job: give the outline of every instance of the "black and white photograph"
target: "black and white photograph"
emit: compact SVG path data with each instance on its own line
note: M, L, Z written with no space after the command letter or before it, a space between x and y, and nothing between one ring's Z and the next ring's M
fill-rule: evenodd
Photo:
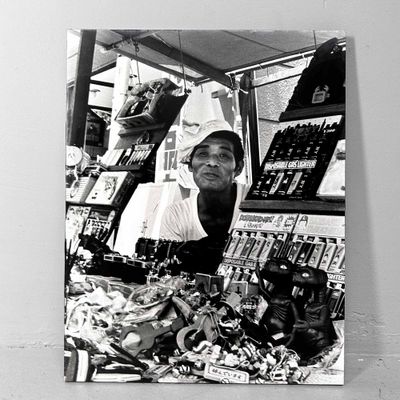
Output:
M302 30L68 29L67 44L65 195L64 380L70 382L193 383L343 385L344 379L345 264L346 56L346 34L340 30Z
M259 399L398 400L400 389L399 247L400 227L398 204L400 77L399 29L400 3L392 0L300 1L187 0L99 1L4 0L0 12L1 90L0 227L1 259L0 400L162 399L185 400L226 400Z

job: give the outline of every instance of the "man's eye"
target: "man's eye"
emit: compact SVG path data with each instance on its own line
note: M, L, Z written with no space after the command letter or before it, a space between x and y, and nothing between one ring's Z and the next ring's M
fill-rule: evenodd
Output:
M207 157L208 153L207 155L207 152L198 152L197 155L199 157Z
M220 154L220 159L223 160L230 160L231 158L232 157L228 154L222 153L224 154Z

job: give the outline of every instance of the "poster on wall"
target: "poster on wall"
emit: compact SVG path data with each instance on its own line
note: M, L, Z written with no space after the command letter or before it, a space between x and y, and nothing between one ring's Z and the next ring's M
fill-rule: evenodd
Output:
M344 31L190 30L76 30L68 30L67 88L66 243L65 255L64 376L66 382L102 382L344 385L345 262L345 66L346 40ZM89 131L95 117L96 136ZM80 193L71 200L71 188Z

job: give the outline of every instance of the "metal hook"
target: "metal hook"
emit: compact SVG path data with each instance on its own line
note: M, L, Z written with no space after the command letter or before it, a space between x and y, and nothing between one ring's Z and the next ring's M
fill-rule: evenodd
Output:
M141 82L140 76L139 63L137 57L138 59L138 54L140 50L139 45L137 41L132 40L132 45L134 46L136 58L135 57L137 70L138 83L140 84Z

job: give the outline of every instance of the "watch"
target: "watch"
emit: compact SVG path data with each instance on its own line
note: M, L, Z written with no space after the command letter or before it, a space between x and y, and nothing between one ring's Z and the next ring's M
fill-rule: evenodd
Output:
M67 146L66 149L66 166L71 167L77 166L82 160L83 158L83 153L81 149L75 146Z

